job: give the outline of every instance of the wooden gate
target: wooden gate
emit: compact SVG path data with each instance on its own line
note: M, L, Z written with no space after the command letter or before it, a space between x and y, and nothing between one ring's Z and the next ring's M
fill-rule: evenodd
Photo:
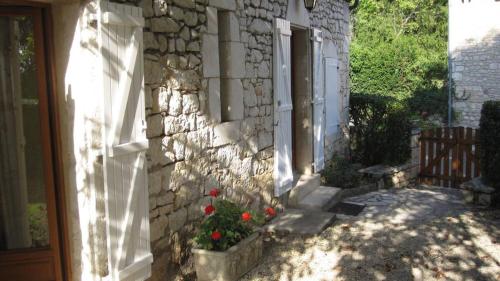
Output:
M479 152L478 134L480 130L470 128L458 127L453 128L441 128L426 130L421 132L420 143L420 180L422 183L456 188L462 183L480 175Z

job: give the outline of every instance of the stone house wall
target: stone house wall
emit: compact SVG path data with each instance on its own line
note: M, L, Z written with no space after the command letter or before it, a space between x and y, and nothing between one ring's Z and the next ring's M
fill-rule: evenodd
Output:
M494 0L472 1L451 0L449 8L449 23L450 27L449 42L452 78L454 83L453 107L456 118L454 125L478 128L482 104L488 100L500 100L500 86L498 82L500 75L500 16L500 2Z
M239 0L235 1L213 0L151 0L135 1L126 1L142 6L146 24L144 32L145 56L145 76L148 135L150 146L148 155L151 237L154 259L152 280L163 280L172 278L178 273L179 267L189 256L189 241L202 215L202 208L207 202L203 195L212 187L221 187L226 195L242 203L255 208L279 203L273 196L273 112L272 65L273 35L272 22L275 17L286 18L288 0ZM337 45L339 51L341 91L344 101L348 101L348 49L349 15L348 4L342 0L330 1L319 1L317 8L310 15L312 26L323 29L325 36ZM242 99L243 111L232 121L221 123L220 102L219 92L221 87L229 87L233 98ZM221 73L218 64L218 45L231 55L225 66L229 73ZM230 12L227 23L217 23L217 8ZM223 24L230 38L217 40L218 25ZM330 141L329 152L333 151L335 141Z
M154 257L152 280L173 280L190 254L190 240L203 214L202 209L208 203L204 196L213 187L222 188L225 195L236 201L254 208L261 208L268 205L279 206L281 201L274 197L273 164L273 84L272 80L273 58L273 17L287 18L292 1L286 0L113 0L117 2L141 6L147 23L144 29L144 73L148 136L151 145L147 154L148 168L151 245ZM101 108L95 102L101 99L98 78L99 52L97 40L97 27L91 22L92 14L96 12L96 0L69 0L53 3L54 24L58 27L55 33L55 47L58 83L57 87L63 131L65 178L68 188L69 219L71 226L71 248L74 280L98 280L107 274L105 243L105 216L99 171L101 167ZM348 128L348 85L349 15L348 3L343 0L319 0L316 9L308 15L311 27L321 28L325 38L333 42L338 52L340 91L342 99L341 128ZM327 140L326 159L330 157L334 150L342 151L347 139L343 129L339 135ZM215 10L226 10L230 15L223 24L230 38L218 38L218 28L213 27L217 20ZM217 103L242 103L242 107L224 122ZM227 72L218 72L216 44L232 57L224 61ZM217 93L222 87L229 88L235 99L228 101L217 100Z

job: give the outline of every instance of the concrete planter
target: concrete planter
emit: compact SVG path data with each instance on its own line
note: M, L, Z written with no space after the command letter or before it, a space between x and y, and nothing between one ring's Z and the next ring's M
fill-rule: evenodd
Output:
M256 232L224 252L219 252L200 249L193 249L192 252L194 255L195 267L198 281L236 281L256 265L262 256L262 236L260 233Z

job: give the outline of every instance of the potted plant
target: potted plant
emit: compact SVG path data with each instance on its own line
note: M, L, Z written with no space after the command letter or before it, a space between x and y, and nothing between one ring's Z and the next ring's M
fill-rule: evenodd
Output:
M194 239L196 247L192 251L194 258L196 272L198 280L203 281L231 281L236 280L255 266L262 255L262 237L260 233L256 231L257 227L276 214L273 208L266 208L266 215L245 209L228 200L219 198L220 190L213 188L208 195L211 196L210 204L205 207L205 217Z

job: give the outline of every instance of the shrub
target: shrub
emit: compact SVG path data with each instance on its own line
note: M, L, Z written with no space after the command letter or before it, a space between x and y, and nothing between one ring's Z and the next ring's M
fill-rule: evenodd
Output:
M351 125L350 130L351 146L354 162L360 162L365 165L386 164L399 164L403 163L409 159L411 155L410 145L411 129L411 124L408 111L405 105L401 102L392 97L375 95L352 93L350 100L350 109Z
M265 210L266 216L256 212L247 210L225 199L217 199L219 192L217 188L210 191L211 203L205 207L205 218L202 223L199 230L194 239L197 247L205 250L224 251L235 245L240 241L246 238L254 232L255 227L264 223L266 218L271 218L276 214L273 208L268 208Z
M330 186L342 188L352 188L357 187L362 184L363 175L357 171L363 167L359 164L352 164L349 160L342 157L334 156L333 158L327 165L322 173L322 182L327 185Z
M480 160L483 180L488 184L500 189L500 101L489 101L484 103L481 113L479 138L480 148Z

